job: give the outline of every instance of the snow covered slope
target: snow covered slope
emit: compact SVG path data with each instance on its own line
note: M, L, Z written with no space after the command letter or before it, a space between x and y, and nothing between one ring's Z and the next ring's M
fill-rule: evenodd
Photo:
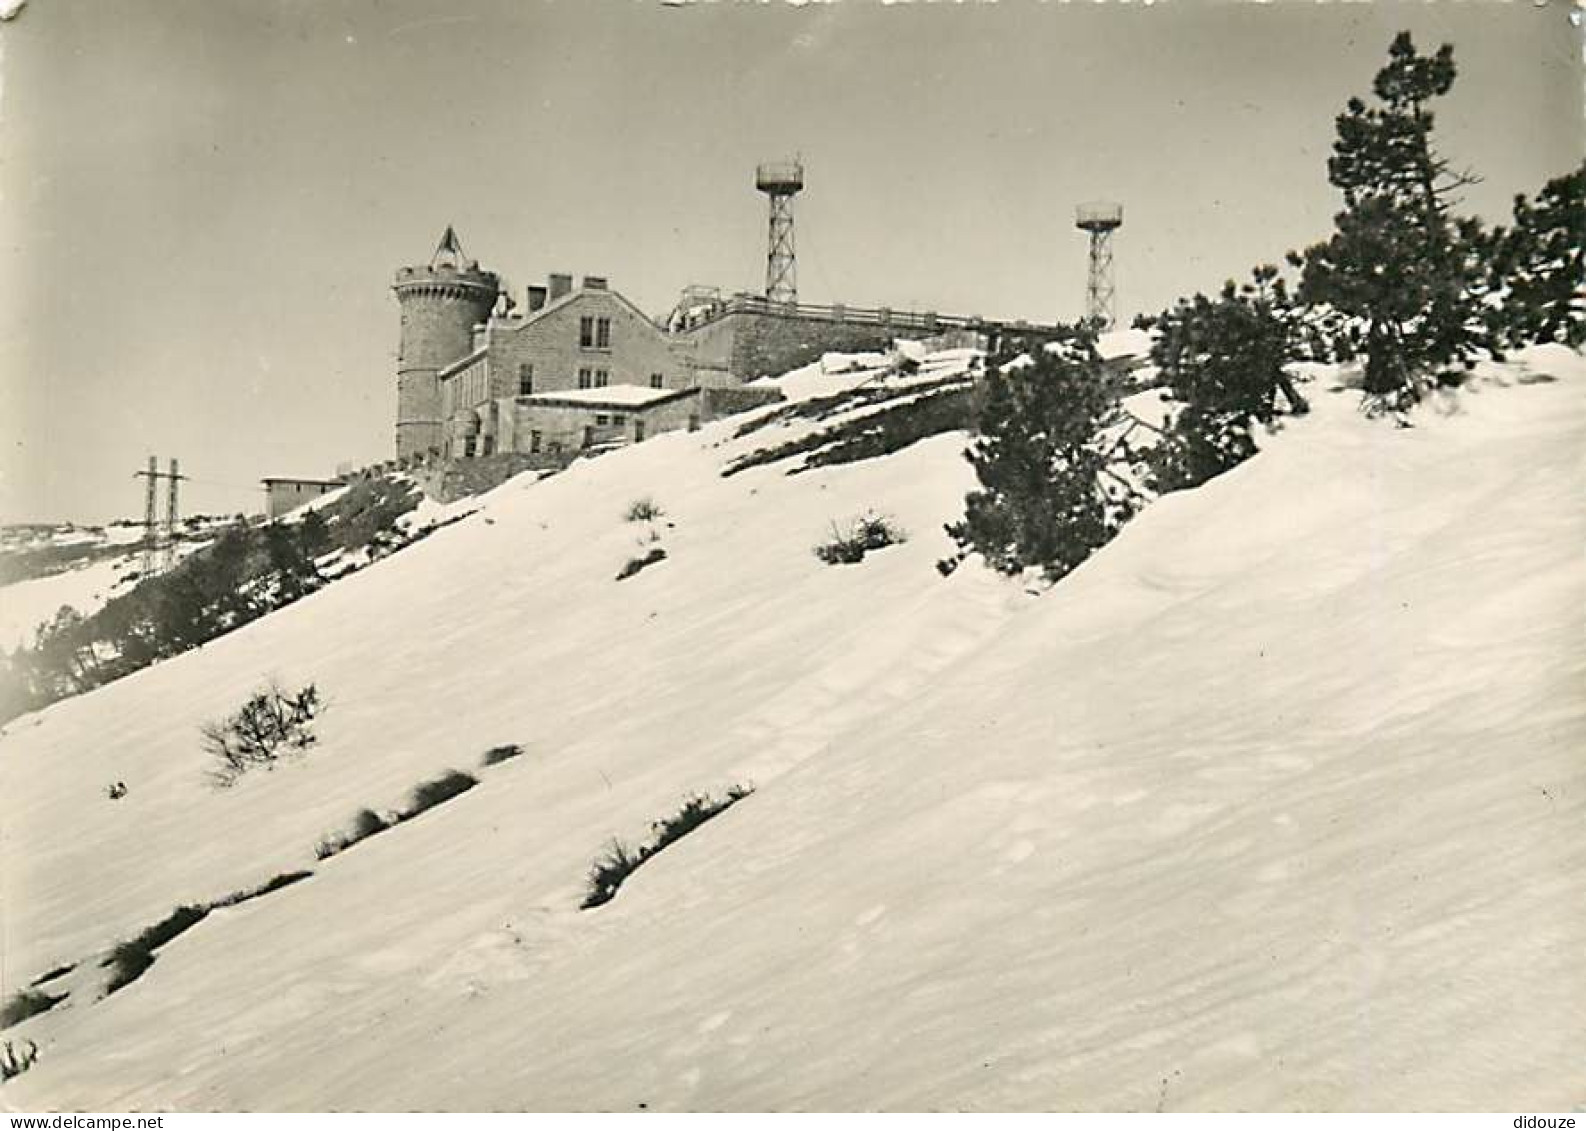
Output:
M1406 1108L1557 1109L1586 1101L1586 995L1575 956L1586 951L1586 654L1583 650L1586 364L1541 350L1404 430L1357 416L1354 395L1311 387L1314 411L1236 472L1155 505L1082 569L1038 599L970 564L944 580L932 568L971 480L959 435L937 436L887 458L786 476L780 464L720 477L723 463L777 436L731 437L731 425L662 437L537 483L515 479L427 541L199 650L10 725L0 740L0 888L5 994L66 962L79 965L47 987L70 998L3 1034L39 1043L39 1063L0 1091L0 1105L27 1108ZM197 731L273 674L290 687L313 679L331 704L302 760L218 791L205 784ZM587 866L613 835L634 843L693 790L757 792L644 865L604 908L578 911ZM311 879L211 916L164 947L144 977L102 1001L102 953L171 912L306 867ZM319 839L451 766L478 774L477 789L328 860L313 859ZM823 566L810 552L830 524L871 508L893 515L913 536L852 566ZM667 512L652 524L623 521L629 503L648 495ZM618 568L658 544L668 558L619 583ZM520 741L526 756L480 770L486 747Z

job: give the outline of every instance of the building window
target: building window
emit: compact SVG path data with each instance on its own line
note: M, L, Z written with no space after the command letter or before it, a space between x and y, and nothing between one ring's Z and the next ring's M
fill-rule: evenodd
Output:
M650 386L654 389L663 389L663 374L659 373L652 373L650 376Z
M596 369L594 375L594 386L598 388L603 388L608 386L609 380L609 372L605 369Z
M594 418L594 422L596 426L607 426L610 422L609 417L605 414L597 414Z
M589 368L580 368L578 375L578 387L581 389L587 389L592 387L593 381L593 371Z
M531 430L530 435L530 454L537 454L541 452L542 444L542 433L537 430Z
M594 349L607 350L611 348L611 321L610 317L582 316L580 320L580 347L584 349Z
M531 363L523 362L518 366L518 389L519 395L529 395L533 393L533 367Z
M625 424L626 418L624 414L613 414L611 418L612 424L619 426Z

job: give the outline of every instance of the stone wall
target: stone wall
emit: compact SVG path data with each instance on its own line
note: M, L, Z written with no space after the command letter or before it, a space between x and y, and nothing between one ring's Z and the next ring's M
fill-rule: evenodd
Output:
M711 421L782 401L784 397L780 389L734 386L721 388L705 388L701 390L699 415L703 421Z
M490 490L516 475L531 469L554 471L564 468L569 459L547 455L531 456L525 453L505 452L471 459L436 460L412 472L427 497L442 503L449 503L459 498L477 495Z
M766 311L734 311L682 335L692 349L697 382L707 385L707 377L729 372L739 382L783 373L819 359L824 353L886 350L896 337L921 337L920 328L873 321L854 321Z

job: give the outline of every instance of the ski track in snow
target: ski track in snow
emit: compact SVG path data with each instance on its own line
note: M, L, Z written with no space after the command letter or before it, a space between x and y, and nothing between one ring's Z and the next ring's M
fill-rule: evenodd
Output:
M1582 488L1586 485L1586 361L1546 348L1521 359L1559 380L1520 385L1508 367L1402 430L1358 416L1354 396L1311 384L1314 413L1266 440L1264 454L1199 490L1160 500L1081 570L1038 599L970 563L945 580L933 570L972 479L958 434L934 437L887 458L785 476L786 463L720 477L724 462L796 431L728 438L738 422L656 439L541 482L514 479L428 540L206 647L8 725L0 739L0 938L7 995L59 962L78 961L69 1001L5 1034L38 1041L40 1061L0 1096L21 1109L572 1108L1563 1109L1585 1101L1586 997L1573 956L1586 950L1586 731ZM329 702L303 758L218 793L204 785L197 730L270 677L318 684ZM757 792L640 868L605 908L577 911L587 865L613 835L635 844L692 791L720 792L739 781ZM95 956L186 902L212 899L299 867L313 878L208 918L167 945L147 975L94 1003ZM322 863L312 847L364 805L383 810L448 766L477 773L480 787ZM912 536L855 566L825 567L810 552L829 527L869 508L891 513ZM655 544L668 559L619 584L616 570ZM482 752L521 741L526 755L480 771ZM621 519L645 495L667 512L652 524Z

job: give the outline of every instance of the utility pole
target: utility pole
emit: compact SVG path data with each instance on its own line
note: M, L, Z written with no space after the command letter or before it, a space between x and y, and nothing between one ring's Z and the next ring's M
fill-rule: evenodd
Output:
M147 469L134 473L134 477L146 478L144 529L141 576L151 576L155 570L157 550L160 571L169 569L174 562L176 524L179 510L178 483L187 477L179 473L179 462L174 456L170 461L169 472L158 471L158 457L151 455L148 459ZM168 480L166 519L160 524L157 516L158 482L162 478Z
M162 572L170 569L174 563L176 538L176 529L179 505L178 500L179 482L186 477L179 475L179 464L176 458L172 457L169 464L168 481L168 496L165 529L165 540L162 564L161 568Z
M148 457L147 471L136 472L134 477L146 477L144 532L140 575L146 577L152 574L154 566L154 556L156 533L157 486L160 473L157 469L157 457L152 455Z

